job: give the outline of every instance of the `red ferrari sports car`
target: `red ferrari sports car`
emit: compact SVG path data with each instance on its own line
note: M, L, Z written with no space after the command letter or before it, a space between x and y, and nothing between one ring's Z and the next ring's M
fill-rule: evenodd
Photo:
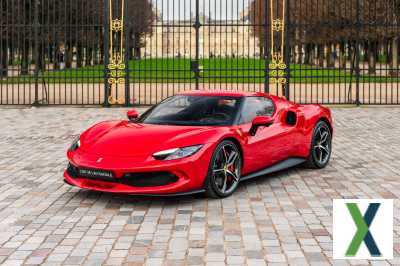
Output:
M71 185L86 189L107 192L143 195L179 195L204 192L210 197L219 198L231 195L241 181L292 167L303 163L312 168L324 168L329 162L332 149L332 120L330 110L319 105L299 105L278 97L262 93L194 91L181 93L167 99L150 109L141 116L134 110L128 111L128 120L102 122L87 130L74 141L67 154L69 161L68 167L64 174L65 182Z

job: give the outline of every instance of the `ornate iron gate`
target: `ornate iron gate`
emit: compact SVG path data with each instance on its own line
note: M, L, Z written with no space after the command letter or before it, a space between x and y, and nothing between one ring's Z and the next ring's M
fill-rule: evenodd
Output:
M347 0L232 0L228 1L204 0L88 0L84 1L70 0L61 1L45 0L0 0L0 104L5 105L116 105L154 104L182 90L234 90L263 91L282 96L301 103L344 104L399 104L399 32L400 5L397 1Z

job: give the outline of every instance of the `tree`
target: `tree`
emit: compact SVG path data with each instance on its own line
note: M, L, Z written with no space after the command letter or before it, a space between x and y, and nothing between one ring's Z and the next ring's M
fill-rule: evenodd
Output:
M29 63L34 62L39 69L44 70L51 62L56 70L59 66L59 59L64 58L67 68L72 68L75 61L77 67L101 63L104 56L103 42L105 19L109 19L109 15L104 9L104 0L66 0L62 1L54 0L2 0L1 4L0 17L0 76L6 76L8 67L8 61L13 61L14 54L20 61L20 74L28 74ZM126 31L129 36L129 49L136 57L140 57L140 48L144 46L143 35L151 33L151 25L154 17L151 3L147 0L126 0L128 5L126 12ZM113 0L116 10L120 9L116 7L121 4L121 0ZM65 55L60 58L60 55L65 48Z
M323 67L325 59L328 66L332 66L331 55L338 45L339 47L339 61L343 67L345 63L344 57L346 47L354 54L356 43L360 47L363 52L368 55L369 68L372 74L374 71L379 46L391 44L393 58L390 60L396 64L391 68L397 68L398 50L399 21L400 5L400 0L288 0L289 6L290 28L289 26L290 45L294 47L297 46L298 51L305 51L304 60L305 63L312 63L312 57L316 57L319 65ZM266 18L269 22L269 13L265 18L265 4L268 3L279 10L284 0L254 0L251 5L251 20L254 25L263 25ZM253 26L253 34L260 39L263 46L270 42L269 29L267 31L267 42L265 42L265 30L258 26ZM269 49L267 47L262 50Z
M155 18L152 4L147 0L138 0L134 1L130 1L128 5L127 20L128 20L127 27L127 31L129 35L129 41L128 48L130 52L129 59L136 58L140 58L141 54L140 49L145 46L144 40L144 36L152 34L152 24Z

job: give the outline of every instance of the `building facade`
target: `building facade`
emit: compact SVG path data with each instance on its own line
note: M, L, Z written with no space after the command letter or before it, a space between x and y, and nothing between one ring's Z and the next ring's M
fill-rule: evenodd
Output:
M259 39L252 34L253 29L251 23L245 13L242 13L240 19L232 20L213 20L201 15L201 26L199 30L199 58L216 58L220 57L229 58L243 57L248 58L258 57L260 53ZM194 25L194 19L188 20L179 20L167 21L157 20L153 26L153 31L151 35L147 36L145 41L146 45L142 50L142 57L178 57L193 58L196 54L196 31Z

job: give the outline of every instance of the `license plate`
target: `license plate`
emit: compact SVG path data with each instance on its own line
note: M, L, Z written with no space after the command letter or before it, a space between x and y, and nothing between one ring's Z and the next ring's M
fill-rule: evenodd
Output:
M109 181L112 181L114 176L112 172L108 171L92 169L79 169L79 176L81 177L93 179L97 179Z

